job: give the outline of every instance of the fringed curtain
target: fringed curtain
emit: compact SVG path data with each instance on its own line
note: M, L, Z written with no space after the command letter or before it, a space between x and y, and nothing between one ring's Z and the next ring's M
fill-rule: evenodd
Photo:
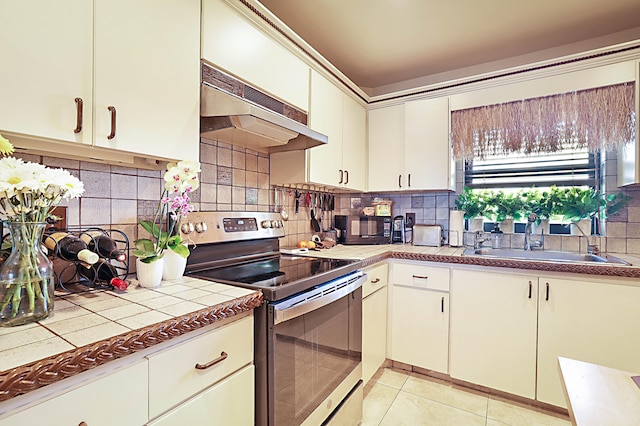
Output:
M451 125L453 152L456 159L468 160L485 157L492 154L557 152L562 149L588 147L589 151L608 150L635 140L635 118L634 81L615 85L506 103L461 110L451 112Z

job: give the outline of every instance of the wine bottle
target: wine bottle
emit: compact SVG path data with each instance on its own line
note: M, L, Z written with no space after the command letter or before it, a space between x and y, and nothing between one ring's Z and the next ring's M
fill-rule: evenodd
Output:
M97 262L99 258L98 254L88 249L86 243L76 236L63 231L59 231L48 234L43 237L44 245L56 255L65 260L72 261L80 260L88 264L93 264Z
M114 259L120 262L124 262L126 259L126 253L123 251L118 249L116 242L109 236L100 231L86 231L79 236L87 245L89 250L96 252L101 257L109 259Z
M120 278L117 270L114 265L113 265L104 259L99 259L99 261L92 265L80 263L76 264L76 268L79 275L92 283L106 282L118 290L126 290L128 286L128 282Z

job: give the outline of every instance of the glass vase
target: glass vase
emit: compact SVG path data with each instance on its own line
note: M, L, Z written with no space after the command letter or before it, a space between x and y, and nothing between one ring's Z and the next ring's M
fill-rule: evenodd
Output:
M15 326L38 321L48 317L53 310L54 304L54 270L51 262L42 250L41 241L46 222L5 222L9 230L12 244L11 253L0 267L0 326Z

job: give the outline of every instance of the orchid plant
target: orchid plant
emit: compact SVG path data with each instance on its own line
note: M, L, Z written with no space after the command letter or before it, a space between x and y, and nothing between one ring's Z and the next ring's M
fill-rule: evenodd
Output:
M132 253L144 263L150 263L163 257L164 251L169 249L185 258L191 253L180 237L180 228L181 222L194 208L190 201L189 195L199 187L199 181L200 163L184 160L177 163L168 163L164 178L164 188L157 208L152 221L143 220L138 223L150 234L152 238L135 240L136 249Z

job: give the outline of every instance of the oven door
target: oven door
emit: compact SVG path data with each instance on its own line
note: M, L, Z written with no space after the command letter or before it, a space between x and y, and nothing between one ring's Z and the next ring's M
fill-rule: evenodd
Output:
M271 305L273 327L268 342L271 358L269 372L269 416L271 425L297 425L305 423L317 425L323 423L358 384L361 378L362 324L362 286L367 276L360 271L322 285L304 293ZM361 407L358 418L352 424L357 425L361 419Z

